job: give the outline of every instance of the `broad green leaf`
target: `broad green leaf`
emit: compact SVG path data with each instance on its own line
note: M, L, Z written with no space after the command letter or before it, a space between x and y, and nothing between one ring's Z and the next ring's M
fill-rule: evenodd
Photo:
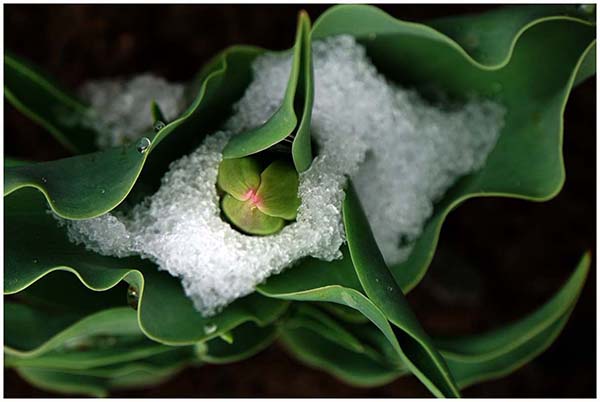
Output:
M239 299L213 317L205 318L194 307L191 301L185 294L178 279L160 270L148 261L137 258L120 259L98 255L68 241L65 227L59 227L54 219L46 213L44 198L33 189L17 191L5 198L5 226L20 228L5 239L5 253L4 294L13 294L21 291L55 270L67 271L75 275L84 285L93 290L102 291L112 288L123 280L135 287L140 295L137 316L138 324L145 335L158 342L174 345L192 344L217 337L245 322L252 321L262 325L267 325L281 315L287 307L287 303L273 300L255 294Z
M29 357L38 356L74 338L89 337L96 335L142 335L137 322L135 311L127 307L116 308L102 311L82 318L78 315L67 314L54 316L49 320L46 312L34 309L26 305L6 302L4 311L6 324L5 345L5 352L16 356Z
M239 158L262 151L283 140L291 134L296 127L298 120L295 108L295 100L300 78L301 62L303 52L302 48L308 44L303 40L306 34L305 30L309 29L308 17L304 12L299 15L293 54L292 65L285 93L281 104L277 111L262 125L256 128L232 137L223 152L224 159Z
M400 334L398 338L383 310L364 294L351 260L346 250L344 250L344 258L329 263L316 260L308 259L292 269L271 278L264 284L259 286L257 290L266 296L288 300L303 301L330 302L345 305L359 311L373 323L383 334L395 352L411 370L415 371L435 395L443 396L443 393L422 374L414 369L410 359L416 357L420 359L423 355L420 351L427 342L425 335L416 341L408 335ZM438 359L435 355L431 358L426 358L424 363L430 363L434 358L437 363ZM410 354L410 358L402 347L401 342Z
M310 130L314 92L314 73L312 63L312 53L310 21L307 15L302 10L299 23L303 29L303 44L301 52L301 57L298 88L295 101L296 105L302 104L302 112L292 145L292 154L295 167L298 172L302 172L306 170L310 167L312 160L312 151Z
M347 187L343 208L343 218L350 255L358 277L369 299L382 310L389 320L403 332L397 336L401 349L401 356L405 357L406 363L411 370L434 394L446 396L459 396L458 389L443 359L414 315L400 288L398 287L383 258L374 239L369 223L351 183Z
M80 219L94 217L102 214L113 208L121 202L129 192L143 166L147 153L139 152L135 144L103 151L47 162L29 164L5 168L4 192L5 196L24 187L34 187L44 194L51 208L60 216L72 219Z
M114 208L129 194L141 173L147 159L151 159L143 171L136 189L144 195L156 188L171 162L193 149L203 140L204 136L217 128L227 116L234 101L240 97L251 78L250 63L262 50L256 48L239 46L227 49L209 65L194 101L180 117L168 124L151 138L149 142L120 147L64 159L19 167L5 168L4 195L25 187L35 187L45 195L51 208L59 215L71 219L80 219L98 216Z
M29 64L13 55L5 54L4 59L4 91L6 99L17 109L49 131L61 144L74 153L90 152L95 150L95 139L96 133L93 127L94 114L90 108L61 88L54 82Z
M514 20L531 21L520 27L510 24L505 27L517 37L502 33L502 38L510 38L489 53L494 60L505 58L500 64L490 65L478 63L457 42L428 26L397 20L374 7L349 5L334 7L323 14L313 27L312 38L319 39L332 35L349 34L355 36L367 48L367 53L380 72L393 81L426 91L431 89L440 90L451 97L464 98L468 94L494 98L506 107L505 124L497 144L481 170L460 180L438 203L422 234L416 242L408 260L391 268L394 276L405 292L416 286L423 276L432 258L442 224L447 214L468 198L480 196L504 196L535 200L546 200L557 194L564 181L564 167L561 154L562 132L562 119L565 103L580 65L594 47L595 29L589 22L577 18L556 15L550 10L547 17L531 20L529 8L514 8L512 12L527 14L523 18L513 15ZM487 51L483 48L473 53L479 59ZM476 22L484 27L478 30L482 32L488 23ZM493 22L502 30L504 24ZM479 20L477 16L473 16L472 24ZM452 25L447 19L445 26Z
M213 364L227 364L248 358L267 348L275 339L277 334L275 326L261 327L251 322L248 322L233 329L232 334L234 340L230 343L218 338L213 339L205 344L206 351L198 356L201 361Z
M509 325L481 334L451 338L437 339L436 344L446 359L450 368L461 387L506 374L527 363L547 348L560 333L567 321L576 303L588 273L592 256L586 253L579 263L576 269L569 279L563 286L549 301L529 315Z
M270 164L261 174L260 185L257 192L259 203L257 203L257 208L267 215L282 218L288 220L296 219L297 211L300 205L300 200L298 197L298 174L295 169L283 161L277 160Z
M544 5L521 5L501 7L490 11L478 14L447 17L430 21L426 24L439 31L458 43L477 63L487 67L498 67L508 62L519 38L531 25L560 16L562 18L569 17L577 20L581 23L590 24L576 5L552 4Z
M174 348L151 341L142 337L130 338L132 337L114 337L114 342L108 338L104 341L106 345L101 347L87 346L85 345L80 348L83 350L56 350L34 357L20 358L9 354L5 355L5 366L29 367L63 369L74 369L81 370L93 368L106 365L117 364L136 360L167 351Z
M219 166L217 182L218 186L223 190L240 201L245 201L249 198L248 191L256 191L260 185L261 175L261 170L257 161L252 158L238 158L236 159L229 159L223 160Z
M238 228L249 234L262 235L268 235L273 234L281 230L286 222L281 218L271 216L264 213L250 200L244 201L239 201L227 193L222 199L221 208L226 217Z
M217 131L229 116L233 105L242 95L252 79L251 63L259 55L265 51L259 48L246 46L234 46L224 50L203 67L192 84L187 89L188 97L192 99L190 106L179 118L169 123L154 136L152 143L151 154L127 200L135 204L158 189L162 178L172 162L188 154L199 146L207 135Z

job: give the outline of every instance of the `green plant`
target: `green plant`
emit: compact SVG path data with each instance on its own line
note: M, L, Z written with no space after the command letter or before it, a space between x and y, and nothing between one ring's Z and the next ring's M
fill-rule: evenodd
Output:
M67 219L91 218L116 208L124 199L136 199L155 190L169 163L197 146L205 135L218 128L251 80L250 64L264 49L238 46L227 49L202 69L189 91L195 95L189 108L178 118L168 123L154 105L154 119L167 123L135 144L99 151L94 147L93 112L32 67L12 55L5 55L5 96L10 102L49 131L77 156L50 162L32 163L5 159L5 294L13 295L5 300L5 363L36 385L60 391L104 395L111 388L156 383L187 364L226 363L253 355L278 337L297 358L356 385L375 386L412 372L437 396L457 396L461 387L508 373L538 355L558 336L573 309L589 268L590 256L586 253L568 282L550 301L523 319L507 327L471 337L440 339L426 335L403 296L420 282L431 260L442 224L449 211L468 198L479 196L507 196L535 200L549 199L559 191L565 178L561 155L562 113L571 87L594 73L595 29L582 10L570 6L512 7L480 15L436 20L428 26L395 20L376 8L364 6L338 6L324 13L311 29L307 15L300 15L291 73L281 106L264 125L229 142L223 156L233 161L269 148L293 136L291 157L298 172L306 171L314 155L309 132L313 94L310 41L340 34L351 34L364 44L377 67L390 78L419 87L434 85L459 98L470 92L496 97L508 108L507 121L499 141L482 170L459 181L437 205L407 262L388 268L381 255L354 189L349 185L342 213L348 242L343 259L328 263L311 258L260 285L255 293L236 301L214 317L204 318L183 293L180 282L140 257L116 258L98 255L69 242L65 232L46 211L48 204L55 214ZM126 291L135 310L124 307Z

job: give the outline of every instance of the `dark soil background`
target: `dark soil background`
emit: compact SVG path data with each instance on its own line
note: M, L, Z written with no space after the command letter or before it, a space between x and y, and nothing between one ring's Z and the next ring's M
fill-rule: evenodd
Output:
M596 193L596 86L594 77L573 91L566 110L564 151L567 174L566 186L554 200L542 204L508 199L481 199L469 201L450 215L442 231L440 250L425 280L408 297L426 329L432 333L461 334L490 329L522 316L541 304L555 292L575 266L584 250L595 251ZM328 5L179 5L173 6L95 5L4 5L5 48L42 66L66 86L74 88L87 79L125 75L149 71L175 81L188 81L207 60L228 45L243 43L274 49L288 48L292 44L298 9L307 9L313 22ZM274 345L261 354L240 363L187 369L166 383L148 389L114 392L113 397L427 397L427 391L415 378L407 377L383 387L368 389L350 387L317 370L305 367L288 356L280 346ZM467 388L463 395L472 397L596 397L596 279L594 267L571 319L557 341L535 360L507 377ZM51 136L5 103L5 155L38 160L54 159L68 155ZM481 11L491 6L464 5L384 5L380 6L397 18L420 21L435 17ZM11 370L5 370L4 397L52 397L57 395L31 387Z

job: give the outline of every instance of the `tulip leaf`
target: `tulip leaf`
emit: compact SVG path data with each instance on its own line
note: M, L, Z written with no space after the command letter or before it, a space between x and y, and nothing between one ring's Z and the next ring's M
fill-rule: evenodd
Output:
M300 13L298 20L295 42L292 52L293 52L292 66L285 93L281 105L277 110L263 125L232 137L223 152L223 157L227 159L244 157L267 149L273 145L280 142L293 133L296 128L299 116L296 115L295 103L298 87L305 85L303 89L306 104L311 104L310 94L306 90L306 85L312 85L312 83L302 82L300 75L302 69L302 60L305 54L304 50L309 44L306 39L310 26L307 13ZM306 150L307 134L303 133L300 140L303 144L296 153L295 159L303 158L297 162L305 166L307 157Z
M136 361L110 365L97 368L81 370L70 369L42 368L22 366L17 367L17 372L28 381L37 386L48 391L68 394L72 393L83 394L96 397L107 397L110 389L117 389L125 387L139 387L156 385L172 376L191 360L191 353L189 348L177 348L171 351Z
M137 323L136 314L132 309L125 307L110 309L98 312L82 318L71 314L56 315L49 319L47 312L37 310L26 305L6 302L4 311L7 325L5 344L5 352L13 355L27 357L38 356L58 346L71 339L81 337L90 337L97 334L124 335L142 335Z
M302 172L308 169L312 161L312 154L310 128L311 122L312 108L314 97L314 73L312 63L312 52L310 22L308 16L301 12L299 24L303 26L303 42L300 65L298 89L296 95L295 103L303 105L302 112L292 145L292 154L295 167L298 172Z
M264 213L270 216L282 218L286 220L292 220L296 218L297 212L300 205L300 200L298 197L298 174L294 168L281 160L277 160L272 163L261 173L260 180L260 185L257 192L258 199L257 208Z
M508 29L516 35L490 52L494 65L483 64L467 55L462 47L450 38L428 26L400 21L373 7L349 5L333 7L322 15L313 27L313 40L332 35L351 34L365 45L367 53L380 72L390 79L416 88L441 90L451 97L464 98L467 93L494 98L506 107L505 124L497 144L481 170L460 180L438 203L422 234L417 240L408 260L391 268L394 276L405 292L417 285L424 275L433 255L443 221L450 211L469 198L481 196L502 196L545 201L557 194L564 181L564 167L561 154L562 132L562 116L567 98L580 65L594 47L595 29L591 23L579 18L555 15L553 9L548 10L549 16L530 21L531 8L512 7L513 18L530 22L520 28L495 21L495 26ZM471 17L483 26L478 31L484 32L489 22L479 22L479 17L485 21L490 18L484 15ZM478 60L487 49L483 48L473 54ZM519 13L526 13L525 18L515 17ZM447 27L452 24L449 18L443 25ZM504 38L510 38L512 34L502 34Z
M492 66L496 67L507 63L521 35L533 24L539 23L543 19L553 18L557 16L568 17L578 20L578 22L590 24L585 15L579 10L577 5L551 4L544 5L519 5L502 7L478 14L446 17L427 22L427 24L457 42L464 50L471 57L478 63L487 67Z
M97 134L93 127L93 121L95 117L92 110L78 99L68 93L36 68L17 57L10 54L4 54L4 91L6 99L18 110L45 128L66 148L74 153L90 152L95 150L95 139Z
M210 64L198 93L190 107L178 118L168 124L140 148L139 143L59 160L23 166L5 168L4 194L7 195L21 188L34 187L45 195L52 210L60 216L70 219L82 219L98 216L114 208L129 194L141 173L147 159L152 159L140 177L140 187L157 186L170 163L200 143L205 135L218 127L224 120L232 104L243 92L251 78L250 63L262 50L250 47L234 47L225 51ZM165 141L162 147L157 146Z
M165 272L161 272L149 261L133 257L121 259L99 255L68 241L65 227L59 227L53 217L46 213L44 200L39 192L31 189L18 191L5 198L5 225L21 228L6 238L4 289L5 294L13 294L21 291L57 269L73 273L88 289L103 291L113 288L123 280L138 289L139 301L137 316L138 324L145 335L158 342L174 345L192 344L214 338L247 321L252 321L262 325L267 325L281 315L287 307L287 303L273 300L255 294L239 299L213 317L205 318L194 307L191 301L185 294L179 280Z
M139 152L135 144L112 149L48 162L37 163L5 168L4 194L7 195L21 188L28 187L36 188L45 195L51 208L60 216L73 219L80 219L98 216L113 208L121 202L129 192L141 170L146 157L144 153Z
M401 349L401 356L405 356L406 364L417 377L435 394L446 396L459 396L458 389L447 367L445 362L424 331L409 306L401 290L397 285L384 260L375 241L366 216L363 211L352 184L348 185L344 202L343 211L344 224L350 255L358 277L367 295L384 313L391 322L405 334L398 336Z

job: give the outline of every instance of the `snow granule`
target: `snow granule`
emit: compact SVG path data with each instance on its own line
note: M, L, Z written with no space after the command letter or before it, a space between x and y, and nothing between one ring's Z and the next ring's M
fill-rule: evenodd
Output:
M158 191L126 213L114 212L93 219L67 222L71 240L102 254L118 256L140 255L153 261L162 269L181 279L186 293L204 316L212 315L234 300L254 291L257 284L308 256L330 261L341 257L340 248L345 240L341 211L347 177L352 177L381 250L389 264L396 264L405 260L433 209L433 205L457 179L482 167L498 136L503 123L504 108L488 100L474 99L459 105L432 106L413 91L398 87L379 74L366 55L365 49L350 36L338 36L314 43L315 95L311 131L320 149L309 170L300 175L299 194L302 202L296 220L277 234L269 236L247 236L237 231L221 218L216 182L222 150L231 136L262 124L275 112L282 100L291 64L291 54L268 53L256 59L253 65L254 79L243 97L234 107L234 114L220 131L206 138L203 144L190 154L172 163ZM125 116L129 110L121 109L117 115Z
M96 141L97 146L102 149L135 141L143 131L151 131L153 124L150 101L155 100L167 120L174 120L185 109L184 92L184 85L175 83L169 83L162 78L146 73L127 80L119 79L98 80L86 82L81 88L79 92L82 98L88 101L94 112L94 119L89 120L98 134Z

